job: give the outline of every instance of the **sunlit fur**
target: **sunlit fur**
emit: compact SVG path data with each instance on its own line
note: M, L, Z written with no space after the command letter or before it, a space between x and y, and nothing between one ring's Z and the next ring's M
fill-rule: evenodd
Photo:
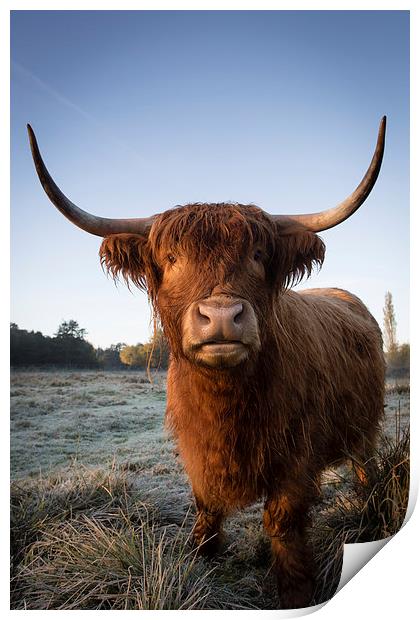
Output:
M125 280L147 290L156 316L160 319L172 352L168 378L167 422L173 432L197 502L196 538L209 553L218 546L222 519L229 512L264 497L265 501L264 524L271 541L282 607L308 606L313 584L311 553L305 535L309 509L319 493L319 476L326 467L351 457L361 462L371 458L383 406L384 370L381 335L378 325L359 299L340 289L315 289L297 293L289 288L323 262L325 249L320 237L294 224L280 226L254 205L220 204L194 204L165 212L156 219L148 236L113 235L103 241L100 252L102 262L115 278L121 273ZM258 319L261 347L244 364L232 369L208 369L194 365L184 354L181 343L182 319L191 302L210 296L215 289L219 293L249 300ZM254 248L262 250L263 272L251 268ZM175 256L184 256L184 269L178 271L166 263Z

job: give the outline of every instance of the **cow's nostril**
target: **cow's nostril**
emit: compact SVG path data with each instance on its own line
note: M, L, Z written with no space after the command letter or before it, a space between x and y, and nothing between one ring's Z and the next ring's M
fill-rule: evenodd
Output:
M211 317L209 316L210 312L206 311L205 307L198 305L197 309L198 315L198 317L201 323L206 325L210 323L211 323Z
M239 304L238 306L235 306L236 313L234 314L233 319L233 320L235 324L239 324L240 323L243 316L244 311L243 304Z

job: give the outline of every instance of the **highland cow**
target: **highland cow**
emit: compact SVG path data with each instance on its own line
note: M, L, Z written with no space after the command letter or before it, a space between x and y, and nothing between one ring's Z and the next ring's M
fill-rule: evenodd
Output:
M295 292L290 287L323 263L325 246L316 233L337 225L353 214L370 194L379 173L384 150L385 122L382 118L374 157L360 185L344 202L332 209L309 215L270 215L253 205L230 204L188 204L149 218L112 220L91 215L70 202L53 182L42 160L32 130L28 127L35 165L42 184L51 201L72 222L88 232L104 237L100 250L101 261L114 277L120 276L147 291L156 317L160 320L172 353L168 373L167 422L172 430L194 494L197 508L194 536L203 553L213 554L220 544L222 520L231 512L260 499L265 499L263 522L270 539L281 605L286 608L310 605L314 582L311 550L306 538L309 511L319 493L319 479L324 469L351 458L360 465L372 459L380 417L383 411L384 371L381 332L374 318L358 298L341 289L317 289ZM365 475L359 465L359 476Z

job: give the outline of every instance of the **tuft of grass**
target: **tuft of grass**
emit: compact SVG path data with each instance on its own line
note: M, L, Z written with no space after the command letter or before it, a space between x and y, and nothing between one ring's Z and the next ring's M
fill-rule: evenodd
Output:
M381 438L381 447L377 452L376 457L369 464L369 479L364 483L360 481L354 482L356 491L352 494L338 493L332 506L320 513L312 530L312 539L316 553L315 559L318 566L317 588L313 605L329 599L334 595L341 576L343 549L344 544L365 542L379 540L392 536L402 527L407 509L409 496L409 428L402 431L397 425L395 441L385 436Z
M198 551L191 542L191 528L186 527L187 516L182 524L161 525L157 508L142 502L126 474L114 467L108 472L101 470L88 471L79 466L68 472L12 484L12 578L11 609L96 609L101 610L132 609L191 609L248 608L253 606L251 601L214 577L215 567L197 555Z
M119 507L127 492L127 479L118 475L114 466L110 471L102 470L88 470L81 466L74 465L71 469L57 472L46 477L40 476L35 479L28 479L12 482L11 489L11 539L12 571L25 555L29 547L38 538L40 533L56 522L64 522L80 514L93 514L97 511L108 511Z
M100 519L82 515L64 524L58 523L42 532L42 536L31 547L17 575L17 580L21 585L15 593L20 593L20 604L29 609L200 609L209 597L211 570L197 571L197 558L179 531L173 538L166 530L160 531L158 527L141 518L135 523L125 515L120 514L121 523L117 524L113 518L107 523Z

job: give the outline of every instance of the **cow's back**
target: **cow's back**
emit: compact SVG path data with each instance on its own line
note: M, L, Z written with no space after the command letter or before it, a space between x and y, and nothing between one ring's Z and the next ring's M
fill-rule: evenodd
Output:
M300 355L300 372L305 375L306 392L305 397L311 408L306 414L324 437L325 442L322 448L328 456L326 460L333 461L340 458L340 452L359 453L362 458L369 452L368 446L373 445L383 411L385 363L382 347L382 335L378 323L360 299L347 291L335 288L319 288L287 293L287 305L294 307L289 316L296 318L292 333L295 348L306 352L307 357Z
M335 305L338 307L346 307L351 311L363 317L377 325L376 321L362 301L355 295L346 290L338 288L313 288L300 291L296 293L306 299L323 300L328 301L331 305Z

